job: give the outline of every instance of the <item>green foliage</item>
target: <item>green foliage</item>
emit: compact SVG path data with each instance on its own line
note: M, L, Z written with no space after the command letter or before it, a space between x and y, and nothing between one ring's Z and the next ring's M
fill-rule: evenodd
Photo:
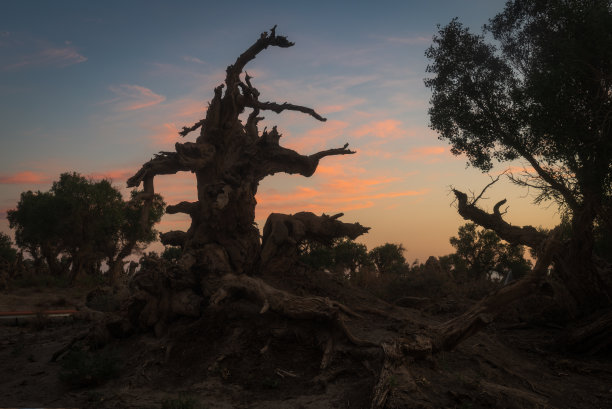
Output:
M64 213L60 205L51 192L44 193L39 191L35 193L31 191L22 193L16 210L8 210L7 215L10 228L15 229L15 239L17 246L29 252L35 261L35 265L39 265L43 256L55 261L61 250L59 232L61 227L60 222L60 214Z
M61 360L61 369L59 373L59 377L61 381L73 387L82 387L98 385L109 380L117 377L120 371L119 358L115 353L109 350L102 350L94 352L76 349L71 351Z
M405 273L409 270L409 266L407 266L404 254L405 248L400 244L385 243L384 245L376 247L369 252L369 256L377 270L381 274L400 274Z
M430 61L427 71L434 75L424 81L432 91L430 113L431 125L441 139L451 142L453 154L466 154L470 164L484 171L490 170L494 161L507 161L521 158L534 170L520 175L512 175L511 180L520 185L537 189L536 203L552 199L573 218L572 227L576 236L586 229L587 240L592 239L591 228L596 217L607 221L607 234L611 234L612 194L612 116L612 3L608 0L514 0L507 3L504 10L485 26L482 35L474 34L455 19L439 30L426 54Z
M59 180L54 182L49 192L23 192L16 209L8 211L8 218L11 228L15 229L16 242L19 247L29 252L39 265L44 257L51 274L61 274L69 264L72 270L71 276L75 278L81 271L98 272L102 262L105 258L110 266L120 262L123 258L128 256L137 244L144 245L156 239L156 231L152 229L153 224L159 221L163 212L164 204L160 196L156 195L148 212L144 229L141 224L145 207L143 200L137 200L136 192L132 192L132 201L127 202L122 199L121 193L106 180L96 182L85 178L77 173L63 173ZM62 263L57 259L62 255L67 256L67 262Z
M330 246L315 242L302 243L301 250L300 260L304 263L316 269L326 269L343 274L348 271L349 277L354 277L361 269L372 265L366 246L348 239L342 239L336 241Z
M519 278L531 269L531 263L524 259L524 250L522 246L514 246L503 242L494 231L479 228L473 223L467 223L458 229L458 237L450 237L450 244L457 250L451 257L456 273L465 273L469 279L477 279L490 278L491 271L496 271L502 275L504 271L511 270L514 278Z
M171 262L177 262L181 256L182 255L182 251L181 247L175 246L165 246L165 248L161 256L164 259Z
M4 263L11 264L17 259L17 252L12 246L12 242L11 238L7 235L0 232L0 264Z

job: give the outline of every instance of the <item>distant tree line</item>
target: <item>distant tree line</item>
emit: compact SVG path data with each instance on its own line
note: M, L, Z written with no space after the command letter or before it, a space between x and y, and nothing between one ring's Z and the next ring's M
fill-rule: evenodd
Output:
M531 269L531 262L525 258L523 246L512 245L502 241L498 235L491 230L480 228L475 223L468 223L458 228L458 235L450 238L450 243L455 249L454 253L436 258L436 262L453 277L458 280L501 280L511 274L514 279L520 278ZM324 269L355 279L366 269L379 275L399 275L422 271L425 265L416 260L410 265L404 255L405 250L402 244L386 243L369 250L365 245L349 240L341 239L328 246L313 242L301 243L301 261L313 267Z

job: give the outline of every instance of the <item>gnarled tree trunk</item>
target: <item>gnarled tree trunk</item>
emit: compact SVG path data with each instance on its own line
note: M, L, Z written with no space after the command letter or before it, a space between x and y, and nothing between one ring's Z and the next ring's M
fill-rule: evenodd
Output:
M162 235L162 243L182 246L184 253L180 263L185 267L197 266L201 274L214 273L218 274L251 272L258 261L260 249L260 234L255 224L255 198L259 182L267 176L280 172L310 176L314 173L321 158L332 155L353 154L346 146L309 155L303 155L279 145L280 134L276 128L259 132L257 124L262 119L259 115L262 110L271 110L277 113L288 110L306 113L321 121L325 120L312 109L287 103L259 102L259 91L253 87L247 73L241 80L242 72L246 64L269 46L288 47L294 45L282 36L277 36L274 27L270 33L265 33L228 68L225 83L216 88L214 97L209 106L205 118L181 132L182 136L199 129L200 133L195 142L176 143L174 152L161 152L143 166L128 182L128 187L135 187L144 182L145 194L154 194L153 178L157 175L189 171L195 173L197 181L198 202L183 202L167 208L168 213L185 213L191 216L191 226L187 232L169 232ZM238 117L247 107L252 110L245 125Z

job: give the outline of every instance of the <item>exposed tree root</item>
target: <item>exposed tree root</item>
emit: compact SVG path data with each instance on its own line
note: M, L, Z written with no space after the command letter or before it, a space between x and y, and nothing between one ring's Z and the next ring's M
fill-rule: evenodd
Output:
M435 341L434 350L452 350L461 342L479 331L486 326L511 303L535 293L544 280L553 257L559 245L557 238L559 233L557 232L548 237L534 269L522 279L497 291L483 299L463 314L443 324L438 328L439 338Z
M607 351L612 351L612 310L607 310L609 311L597 314L597 317L593 317L584 324L576 328L568 335L564 341L568 349L578 352L591 354L595 354Z
M345 323L345 317L364 318L343 304L323 297L316 296L302 297L272 287L260 279L241 275L228 274L222 278L223 283L210 300L211 304L218 305L232 295L240 295L262 303L261 314L271 311L295 320L318 320L327 322L345 336L348 341L357 346L379 346L376 343L361 339L355 336ZM331 361L336 341L332 332L327 339L324 349L321 364L322 369L326 368Z

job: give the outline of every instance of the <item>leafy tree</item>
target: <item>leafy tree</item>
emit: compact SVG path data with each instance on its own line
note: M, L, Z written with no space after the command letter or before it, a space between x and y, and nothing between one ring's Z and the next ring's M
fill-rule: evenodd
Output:
M344 239L336 243L334 247L334 258L336 265L344 271L348 270L350 277L354 278L359 271L364 268L372 265L372 261L368 254L367 247L363 244L354 242L353 240Z
M471 279L478 279L489 278L492 271L502 273L507 270L512 271L513 278L519 278L531 269L531 263L523 258L524 251L523 247L504 243L494 231L485 229L479 229L475 223L467 223L458 229L458 237L450 237L450 244L457 250L452 256L453 263L456 271L465 272Z
M470 164L484 171L491 170L494 161L525 160L529 167L522 175L511 175L512 182L537 190L536 204L549 199L555 201L571 221L571 236L566 244L548 247L555 262L555 274L566 285L576 304L586 313L612 302L612 289L596 266L593 258L595 221L612 234L612 5L609 0L516 0L507 2L504 11L493 18L480 35L474 34L455 19L440 30L426 56L432 61L426 70L434 76L424 82L432 91L430 111L431 127L439 133L440 139L450 141L453 154L466 154ZM486 214L475 206L476 201L468 202L465 193L454 191L459 201L459 211L467 218L495 231L506 241L539 249L547 237L534 229L512 226L502 220L498 202L493 214Z
M117 266L123 267L122 260L139 244L148 243L155 239L155 231L150 227L159 220L163 211L163 202L159 196L153 197L152 206L145 206L143 201L139 200L136 192L132 192L132 200L126 203L122 198L121 193L106 180L95 182L75 173L63 173L58 181L54 182L49 192L23 192L16 209L8 212L10 227L15 229L16 244L28 251L35 260L44 259L52 273L59 274L65 269L61 266L67 264L58 261L59 255L67 255L71 267L70 276L73 282L82 271L97 272L103 260L107 259L111 279L116 277Z
M119 206L120 212L115 216L117 217L112 225L117 227L112 236L106 241L105 254L109 268L109 273L110 281L114 283L123 271L124 262L123 260L135 251L141 251L150 243L156 240L158 232L153 228L154 224L158 223L163 215L165 204L160 195L154 195L147 205L138 191L134 190L131 193L131 201L123 202Z
M51 192L36 192L28 191L22 193L16 209L8 211L7 216L10 228L15 229L15 242L18 247L25 250L32 256L35 269L39 272L45 261L51 274L57 275L62 273L63 269L57 259L61 251L59 231L61 207Z
M384 245L375 247L369 252L369 256L379 273L384 274L390 273L397 274L406 272L408 267L406 263L406 260L403 254L405 250L402 244L385 243Z
M342 239L334 241L331 245L327 245L314 241L309 241L301 245L301 261L315 268L326 269L344 274L348 270L349 277L353 277L363 268L372 265L366 246L349 239Z
M17 252L12 246L12 241L10 236L0 232L0 264L6 263L7 264L12 264L17 258Z
M165 248L161 255L162 258L166 260L171 262L175 262L178 261L181 256L182 252L182 251L181 247L177 246L165 246Z

